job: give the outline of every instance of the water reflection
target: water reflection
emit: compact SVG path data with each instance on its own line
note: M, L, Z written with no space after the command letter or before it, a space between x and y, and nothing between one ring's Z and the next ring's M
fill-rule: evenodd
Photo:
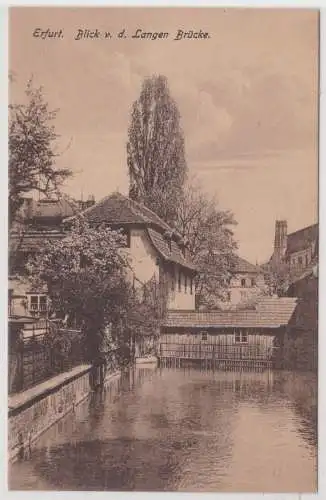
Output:
M74 415L69 415L51 429L39 440L30 460L14 464L10 469L10 489L157 491L310 492L316 491L317 407L317 384L314 375L271 371L257 372L228 372L190 369L168 369L138 368L124 375L77 407Z

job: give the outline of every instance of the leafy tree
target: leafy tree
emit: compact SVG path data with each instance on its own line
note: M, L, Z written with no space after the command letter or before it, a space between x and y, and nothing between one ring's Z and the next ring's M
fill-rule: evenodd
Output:
M186 243L191 257L197 266L199 270L196 280L196 289L197 303L198 307L215 308L219 300L225 299L226 293L234 264L235 251L237 247L232 229L236 224L232 213L219 208L215 198L208 198L199 185L193 182L187 185L180 199L175 227L182 236Z
M44 99L42 88L34 88L31 79L27 85L26 91L27 103L23 104L9 104L9 221L11 226L23 203L23 199L26 194L34 190L47 195L58 191L64 180L71 175L71 171L67 169L60 169L55 166L56 159L59 155L55 151L55 145L58 138L53 122L57 115L57 110L50 111L48 103Z
M287 262L280 262L271 260L269 263L265 264L264 268L265 274L265 281L268 287L269 293L271 295L276 295L281 297L287 295L287 291L292 279L292 275L290 267Z
M132 199L142 202L170 224L175 219L178 202L185 181L187 168L185 158L184 139L180 124L180 115L176 104L170 95L167 80L164 76L153 76L144 80L140 96L134 103L132 109L131 123L129 127L127 149L127 158L130 180L130 187L129 194Z
M81 216L76 218L65 238L59 241L45 241L37 256L28 262L27 267L33 285L37 288L46 283L52 311L59 317L64 318L65 325L80 328L83 334L85 350L88 360L94 362L104 358L121 364L129 363L134 354L134 345L136 341L141 342L142 337L153 335L157 337L162 313L158 298L159 288L154 279L138 287L138 292L134 289L131 278L132 270L126 254L123 250L125 237L118 231L114 231L104 226L92 227Z
M70 231L63 240L45 242L38 255L28 263L28 270L35 286L46 283L53 310L60 316L66 318L67 322L79 326L84 336L87 355L92 362L97 359L104 341L108 325L113 324L112 330L114 335L121 334L124 328L119 325L127 315L129 305L132 301L133 293L127 276L128 264L127 259L121 249L124 244L124 237L118 232L105 227L91 228L83 218L77 218ZM118 343L126 339L119 338Z

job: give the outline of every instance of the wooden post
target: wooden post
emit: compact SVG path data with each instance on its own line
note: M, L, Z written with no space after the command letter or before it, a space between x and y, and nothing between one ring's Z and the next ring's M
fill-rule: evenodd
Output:
M33 322L33 328L32 345L32 382L33 386L35 382L35 347L36 349L35 340L35 327Z

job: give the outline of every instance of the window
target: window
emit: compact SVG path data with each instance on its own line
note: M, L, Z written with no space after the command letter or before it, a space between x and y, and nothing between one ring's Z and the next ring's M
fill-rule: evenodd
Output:
M241 279L241 287L245 287L246 285L246 281L243 277L243 279Z
M47 299L46 295L30 295L30 307L29 307L31 314L35 314L44 313L47 311Z
M256 281L253 277L251 280L251 286L254 287L256 286Z
M192 296L193 292L193 279L191 276L190 281L190 293Z
M246 331L244 330L237 330L234 332L235 342L236 343L247 343L248 341L248 335Z
M185 275L184 278L184 290L186 294L187 292L187 275Z
M131 240L130 230L126 229L123 229L122 231L122 235L123 235L125 240L124 243L124 247L129 248L130 248Z
M201 340L203 341L207 341L207 332L203 331L202 333L201 331Z
M179 271L178 280L178 291L181 292L181 284L182 276L181 271Z
M305 259L306 267L309 263L309 258L307 254L305 257Z
M302 256L299 256L298 259L298 263L301 267L303 263L303 259Z

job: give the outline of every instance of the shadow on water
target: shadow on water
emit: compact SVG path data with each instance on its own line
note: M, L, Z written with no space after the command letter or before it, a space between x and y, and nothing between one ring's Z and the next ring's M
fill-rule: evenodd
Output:
M29 461L15 464L10 468L10 489L118 491L298 491L301 487L314 492L316 474L311 456L316 453L317 437L317 381L314 375L267 371L257 372L225 372L190 368L176 369L139 368L123 374L121 378L95 393L72 414L50 429L37 443ZM299 471L302 466L309 473L304 479Z

